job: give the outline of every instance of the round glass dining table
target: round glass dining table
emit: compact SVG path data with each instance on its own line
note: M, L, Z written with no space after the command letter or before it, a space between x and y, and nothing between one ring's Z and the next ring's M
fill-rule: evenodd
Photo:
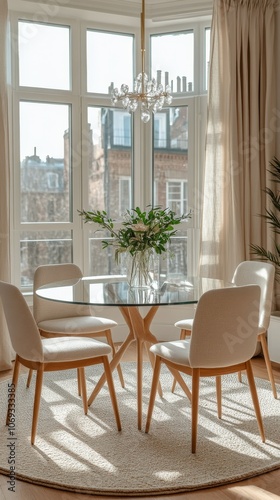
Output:
M129 329L129 333L110 362L110 366L112 371L118 366L124 353L132 342L136 341L137 363L137 411L138 429L142 428L142 393L143 347L146 348L151 364L154 364L153 355L148 348L159 340L153 335L150 329L152 321L159 307L163 306L193 304L197 303L201 295L208 290L216 288L223 288L225 285L223 281L214 279L196 277L163 282L161 286L156 288L131 288L124 276L101 276L99 277L86 277L75 280L69 280L52 283L40 287L36 292L40 297L48 300L62 302L85 305L106 306L114 306L118 307ZM97 383L88 401L89 407L107 380L104 373ZM190 391L180 373L175 370L170 371L190 399L191 397ZM148 309L143 316L143 307ZM162 394L161 386L157 389Z

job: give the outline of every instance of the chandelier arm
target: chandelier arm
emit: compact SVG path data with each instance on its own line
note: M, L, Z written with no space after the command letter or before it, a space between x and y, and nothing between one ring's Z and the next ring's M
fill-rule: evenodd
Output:
M134 99L140 101L144 98L148 101L150 99L154 101L156 101L160 100L161 96L167 97L168 95L168 93L164 91L160 94L162 95L155 95L151 97L148 92L141 93L127 92L126 97L127 95L130 99Z

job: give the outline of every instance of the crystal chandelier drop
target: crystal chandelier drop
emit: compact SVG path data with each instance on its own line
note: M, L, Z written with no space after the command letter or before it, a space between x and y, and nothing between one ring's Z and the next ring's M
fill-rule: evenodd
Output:
M151 117L151 111L155 113L162 110L164 104L170 105L172 101L171 90L170 84L164 88L162 84L157 82L155 78L149 80L148 76L145 72L145 0L142 0L141 25L141 59L142 63L141 71L134 82L134 86L133 91L129 91L128 85L124 84L121 85L120 90L116 87L112 93L112 104L114 105L121 101L124 108L131 113L136 111L140 106L141 112L141 118L144 123L147 123Z

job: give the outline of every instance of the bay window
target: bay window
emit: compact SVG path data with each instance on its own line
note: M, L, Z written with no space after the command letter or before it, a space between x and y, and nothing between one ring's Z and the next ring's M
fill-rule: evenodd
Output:
M125 82L131 89L137 72L140 37L139 29L133 26L113 27L113 17L110 27L76 19L51 18L51 22L34 22L32 17L14 12L12 18L12 64L13 110L12 114L13 188L12 197L13 279L24 292L32 291L33 275L37 266L48 263L75 262L88 274L94 275L120 273L123 269L115 262L111 247L101 251L101 240L109 236L92 225L83 223L77 211L83 209L104 210L118 222L126 210L138 206L156 205L167 206L180 215L192 210L194 216L187 222L182 224L171 244L174 258L163 265L164 272L176 274L195 271L200 218L199 200L206 115L206 98L210 24L187 21L187 27L177 26L147 31L146 54L147 71L160 82L172 85L173 104L154 115L148 124L142 124L138 112L131 114L123 109L112 105L110 95L113 89Z

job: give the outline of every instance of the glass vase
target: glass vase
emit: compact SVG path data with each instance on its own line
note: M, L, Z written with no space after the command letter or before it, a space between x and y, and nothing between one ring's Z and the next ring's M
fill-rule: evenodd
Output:
M128 254L127 272L127 276L128 282L130 287L137 288L150 288L153 282L152 267L153 250L148 249L144 251L137 251L134 255Z

